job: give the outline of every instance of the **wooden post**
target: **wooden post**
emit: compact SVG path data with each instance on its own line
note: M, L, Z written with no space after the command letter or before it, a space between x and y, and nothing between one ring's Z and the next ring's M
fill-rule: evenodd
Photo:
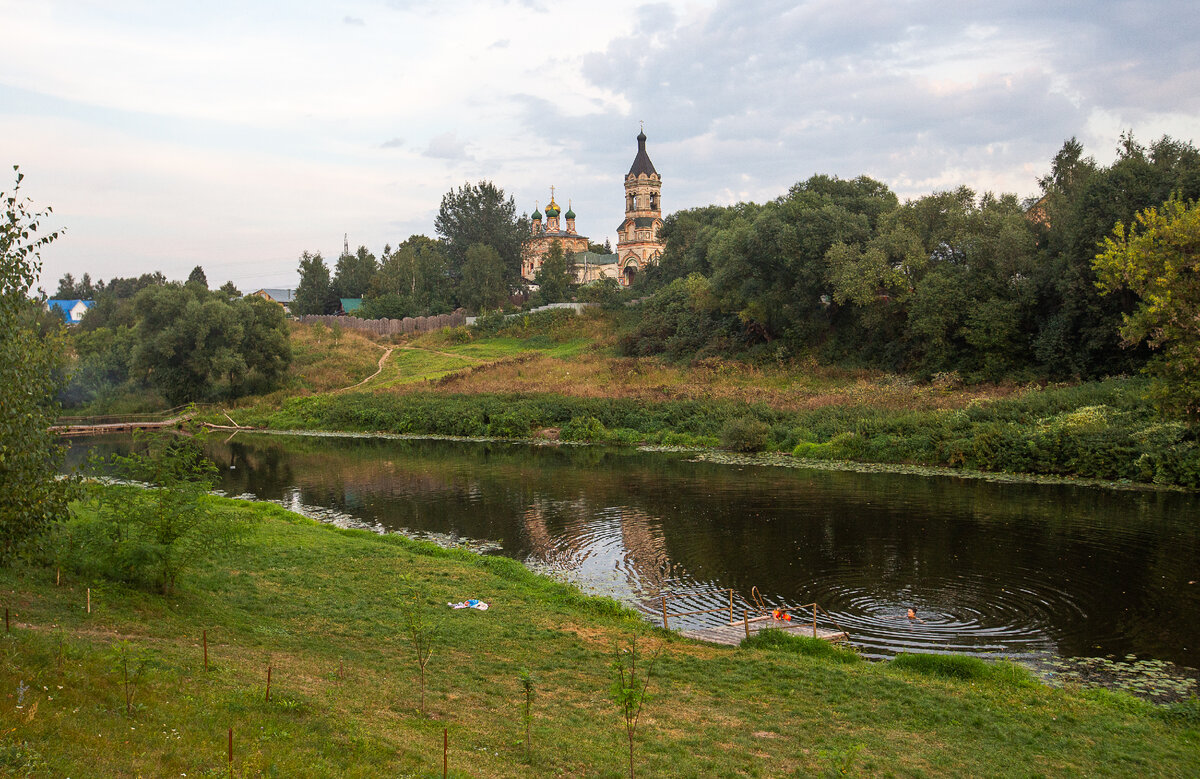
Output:
M91 613L90 594L90 588L87 588L87 613L89 614Z
M60 586L61 580L61 567L56 570L56 586Z
M732 624L734 620L734 606L733 602L734 596L733 588L729 588L729 622Z
M205 628L202 633L203 649L203 654L204 668L205 672L209 671L208 666L207 635L207 632Z
M270 699L270 693L272 673L272 666L269 665L268 668L267 680L265 698L265 702L269 703Z
M663 595L661 601L661 605L663 621L663 625L664 629L669 629L668 622L668 618L666 602L666 597L667 596Z
M448 775L448 728L444 728L443 760L443 779L447 779Z
M817 638L817 605L814 601L813 608L813 638Z
M228 730L228 765L230 777L233 777L233 730L231 726Z
M748 611L744 611L744 624L746 636L748 638L750 637L749 622Z

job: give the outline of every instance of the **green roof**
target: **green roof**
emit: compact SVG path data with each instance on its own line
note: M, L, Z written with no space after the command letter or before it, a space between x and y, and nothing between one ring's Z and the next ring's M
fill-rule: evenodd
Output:
M636 217L634 221L635 223L635 227L641 228L648 227L652 227L655 220L653 217Z
M602 254L588 251L582 252L574 252L571 256L576 265L581 265L586 264L590 266L605 265L613 264L617 262L617 256L614 254Z

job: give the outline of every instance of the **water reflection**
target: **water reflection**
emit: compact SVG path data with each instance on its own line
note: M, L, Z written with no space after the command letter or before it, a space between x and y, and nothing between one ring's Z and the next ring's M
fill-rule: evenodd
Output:
M222 470L224 491L343 512L368 526L494 540L506 555L547 565L593 591L614 595L655 615L660 591L694 593L675 607L685 611L728 604L715 589L729 587L745 598L756 584L770 604L820 602L870 655L916 650L998 654L1054 652L1070 656L1132 653L1200 666L1200 586L1187 583L1200 577L1197 499L1193 496L877 474L814 472L689 462L682 456L595 448L239 434L231 442L210 444L211 455ZM919 622L903 617L908 607L917 609Z

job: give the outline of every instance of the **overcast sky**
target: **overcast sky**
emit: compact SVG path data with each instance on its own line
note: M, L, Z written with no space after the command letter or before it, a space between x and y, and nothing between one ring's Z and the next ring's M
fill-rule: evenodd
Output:
M40 205L50 205L68 233L44 253L43 285L53 294L62 273L107 278L159 270L179 280L200 263L213 286L231 279L242 291L295 285L297 257L304 249L337 258L344 235L376 252L415 233L431 235L442 194L468 181L490 179L514 196L520 213L546 204L551 184L578 214L578 230L596 241L612 238L623 215L622 177L634 158L639 121L645 121L649 154L663 178L664 211L776 197L813 173L876 177L907 198L958 186L1031 196L1055 151L1073 135L1101 162L1110 162L1122 129L1147 142L1166 133L1183 140L1200 140L1200 17L1193 2L1011 2L688 0L654 3L558 0L301 2L110 0L0 0L0 164L18 164L27 176L24 191ZM12 176L0 173L0 190L11 190Z

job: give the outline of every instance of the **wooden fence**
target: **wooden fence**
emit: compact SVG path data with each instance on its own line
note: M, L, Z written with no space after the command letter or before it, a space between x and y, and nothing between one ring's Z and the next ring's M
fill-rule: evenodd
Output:
M410 334L432 332L448 327L454 327L466 324L466 313L464 309L459 309L450 314L422 317L408 317L401 319L363 319L352 316L320 315L308 315L297 317L297 321L306 324L322 323L328 326L337 325L345 329L352 329L379 335Z

